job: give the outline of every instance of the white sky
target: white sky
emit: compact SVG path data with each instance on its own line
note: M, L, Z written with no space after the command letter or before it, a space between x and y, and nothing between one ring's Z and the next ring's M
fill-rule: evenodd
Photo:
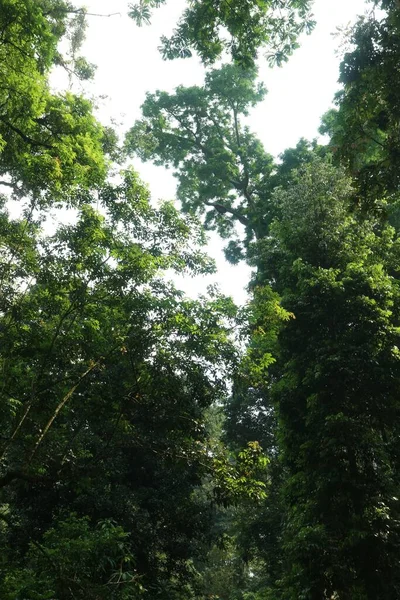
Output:
M116 119L123 131L129 128L140 115L140 106L147 91L161 90L172 91L178 85L194 85L203 83L204 69L196 58L163 62L157 48L160 36L171 32L185 5L185 0L169 0L166 5L154 11L152 25L139 28L126 16L128 0L84 0L89 12L108 14L118 12L122 14L110 18L88 17L89 27L82 54L98 66L94 82L87 90L95 96L107 95L100 103L100 116L102 120ZM331 36L337 27L353 22L357 15L364 12L365 0L315 0L314 10L317 26L311 36L301 38L301 46L282 68L269 69L265 60L260 62L260 76L269 90L266 100L253 111L248 123L265 145L267 152L277 155L288 147L294 146L300 137L311 139L316 137L321 115L330 107L335 92L338 88L339 58L334 53L339 41ZM221 244L217 237L212 235L208 252L217 260L218 272L216 276L187 281L178 281L178 285L191 294L201 293L207 284L218 281L224 293L231 295L239 302L243 302L246 297L243 287L248 283L250 270L244 265L233 267L226 263L221 252ZM170 199L174 197L175 181L170 172L138 161L134 163L144 181L149 184L154 198Z

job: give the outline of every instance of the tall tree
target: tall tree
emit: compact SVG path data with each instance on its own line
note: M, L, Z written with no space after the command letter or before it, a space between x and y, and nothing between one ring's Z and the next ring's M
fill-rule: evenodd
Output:
M398 253L399 245L394 230L389 227L380 228L374 219L362 220L347 211L352 192L348 178L328 164L318 161L299 172L287 190L277 190L274 199L281 211L260 251L267 280L280 295L283 307L293 314L279 335L279 355L269 390L277 411L279 446L285 474L282 492L287 511L283 530L284 576L280 582L282 598L396 598L399 593L399 571L396 557L399 540L398 518L399 458L397 450L400 372L397 353L399 313ZM264 350L269 357L269 339Z
M142 160L153 160L158 165L173 166L178 181L177 196L184 211L192 211L204 216L204 223L207 228L216 229L223 238L230 238L227 248L227 255L233 262L244 257L252 240L263 238L273 217L270 199L272 190L287 179L292 168L310 159L312 147L302 140L297 149L284 154L282 165L276 165L259 140L243 122L250 109L264 98L266 91L263 85L257 82L257 69L244 70L234 65L225 65L220 69L206 73L204 87L195 86L190 88L178 87L173 95L163 92L148 94L142 108L143 116L127 134L125 145L128 154L136 153ZM237 222L244 226L244 236L235 235Z
M94 119L92 102L69 93L53 94L49 84L50 69L58 65L84 79L94 70L78 54L85 27L85 11L60 0L7 0L0 9L3 88L0 119L0 157L1 185L12 189L13 198L25 200L21 216L13 221L7 213L7 197L1 198L0 231L0 294L1 380L0 391L2 431L0 451L0 595L8 600L18 597L34 600L92 598L136 599L144 595L192 599L197 576L193 561L213 537L211 519L216 502L225 504L243 493L252 498L265 497L265 482L251 479L266 466L259 446L253 443L235 457L210 438L206 425L209 406L222 402L237 353L230 333L236 310L231 300L212 290L197 301L187 299L164 278L166 269L190 275L211 272L213 265L200 249L206 238L196 218L181 218L170 203L153 210L147 189L128 168L113 185L106 179L110 156L115 156L116 136ZM45 235L42 228L48 209L73 207L71 225L58 225L54 235ZM59 41L70 39L70 57L60 55ZM198 491L206 480L206 492Z
M223 398L228 367L234 362L236 352L229 338L230 321L236 313L231 301L214 293L197 301L187 299L162 277L162 270L173 269L189 274L209 272L213 265L195 245L204 241L203 233L193 219L182 219L169 203L157 210L150 207L148 191L130 170L120 185L107 185L82 207L75 224L60 226L53 236L44 238L33 219L10 220L4 208L1 214L1 306L0 310L2 427L0 488L2 552L0 586L2 598L132 598L147 590L152 595L178 596L179 589L190 577L190 563L201 540L208 537L211 511L210 498L196 496L195 491L214 468L204 423L209 405ZM216 465L217 487L229 481L231 467L221 459Z
M141 156L174 166L179 182L179 196L185 210L215 211L206 215L206 223L227 233L234 231L233 220L246 225L240 250L257 269L254 281L254 314L249 355L244 364L248 374L236 389L234 405L230 409L231 427L237 437L258 432L279 458L275 478L281 489L262 512L263 524L255 517L248 523L260 555L269 565L270 597L319 599L324 598L397 598L399 591L397 562L398 532L397 528L398 458L396 447L400 375L397 358L399 305L397 276L398 244L393 230L350 210L350 199L356 192L342 171L331 166L324 150L301 142L296 149L285 152L280 165L275 165L254 136L240 124L240 117L256 99L255 72L245 74L232 65L209 75L203 88L178 89L174 96L161 93L148 97L143 106L143 120L136 124L128 136L128 147L137 148ZM278 423L277 437L273 430L275 417ZM214 81L222 82L215 92ZM265 425L273 429L262 433Z

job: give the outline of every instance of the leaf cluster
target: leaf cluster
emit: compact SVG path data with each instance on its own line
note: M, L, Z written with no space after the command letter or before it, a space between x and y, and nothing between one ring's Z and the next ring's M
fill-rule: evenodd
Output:
M205 65L212 65L227 52L236 64L246 68L253 67L261 48L266 48L269 63L280 65L287 60L293 51L298 47L297 38L304 31L310 33L315 25L310 11L312 3L308 0L283 0L278 1L242 0L204 0L190 4L186 8L174 32L170 38L162 36L160 49L164 59L186 58L191 56L194 52L198 54ZM139 26L150 21L152 9L164 4L166 0L142 0L131 5L129 14Z

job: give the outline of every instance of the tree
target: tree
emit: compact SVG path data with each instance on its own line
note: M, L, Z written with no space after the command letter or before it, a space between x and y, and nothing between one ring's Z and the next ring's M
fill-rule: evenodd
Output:
M274 215L271 203L271 194L274 188L287 183L294 168L311 160L315 153L324 155L325 149L301 139L296 148L286 150L277 164L244 122L251 108L264 99L266 90L262 83L257 82L257 70L226 65L219 69L211 70L206 74L204 86L178 87L174 94L158 91L154 94L148 93L142 107L142 116L126 134L125 149L128 155L135 154L145 161L153 160L155 164L174 168L174 174L178 180L177 197L184 212L193 212L204 216L205 228L216 229L223 238L230 239L226 252L228 259L234 262L245 257L252 240L261 238L266 235ZM245 228L242 241L236 234L236 227L239 222Z
M204 223L207 228L216 229L223 238L231 238L226 250L227 258L234 262L244 257L252 240L265 236L273 216L270 200L272 189L286 181L292 168L310 159L313 146L302 140L296 150L285 152L281 165L276 165L261 143L243 122L250 109L263 99L266 92L264 86L256 81L257 73L255 69L244 70L232 65L226 65L220 69L207 72L204 87L178 88L174 95L159 91L154 94L148 94L142 108L143 118L137 121L127 134L125 144L128 154L136 153L142 160L154 160L156 165L173 166L178 182L177 197L181 203L183 211L192 211L204 216ZM241 241L236 234L237 222L244 226L245 234Z
M93 116L93 103L89 100L71 93L52 93L49 83L50 70L56 65L61 65L80 78L85 78L91 75L90 66L78 54L79 46L83 39L84 25L84 13L62 0L5 0L0 7L0 26L2 33L0 41L0 58L2 66L2 82L0 94L0 170L1 184L10 187L17 198L30 194L35 196L37 204L48 204L60 200L72 202L73 191L80 187L100 185L104 180L108 165L107 155L113 155L116 139L112 131L102 126ZM58 51L60 39L70 38L72 58L68 59Z
M228 410L227 432L233 444L250 435L265 443L272 462L269 475L278 486L258 514L248 510L241 536L244 548L264 562L264 585L273 597L319 599L323 597L356 598L394 598L398 596L397 545L398 456L396 450L399 379L397 351L398 306L397 243L393 230L371 217L366 218L350 203L356 192L342 171L332 166L326 150L301 141L296 149L286 151L276 166L258 141L238 120L262 91L255 84L255 72L245 74L231 65L208 75L204 88L178 89L174 96L158 92L143 104L143 119L129 132L127 144L143 158L174 166L179 183L178 193L184 209L205 213L206 225L219 228L225 237L233 233L235 219L246 226L240 249L256 270L252 285L254 298L250 318L250 346Z
M271 372L271 381L267 389L277 411L279 450L284 469L284 480L281 497L286 507L283 532L283 576L278 584L282 598L397 598L400 584L396 554L399 541L398 518L398 454L396 448L400 376L398 356L399 287L396 275L399 244L391 227L379 227L374 218L364 220L347 210L352 193L349 180L331 165L318 161L297 172L292 183L286 190L278 189L273 197L281 213L271 226L270 235L259 246L266 281L281 295L281 306L294 315L282 327L279 337L279 354ZM267 335L265 347L258 343L259 362L270 356L270 342Z
M189 274L210 273L214 265L200 249L206 238L196 218L181 218L171 203L152 209L148 191L132 170L114 174L114 184L107 179L109 160L118 157L115 132L103 127L93 116L93 103L72 93L52 94L49 84L49 72L55 65L66 69L71 76L89 77L93 70L78 54L85 30L85 11L60 0L8 0L0 10L4 84L0 118L0 157L1 185L11 189L13 199L23 200L19 218L9 218L6 197L1 198L0 229L0 306L2 435L0 449L0 595L8 599L22 597L30 600L93 598L139 598L146 593L180 599L193 597L197 575L193 562L215 537L211 526L216 503L238 502L243 495L256 499L265 498L265 484L256 476L267 464L256 442L233 454L211 439L206 426L208 409L225 398L229 374L238 359L231 332L237 311L231 300L212 290L196 301L187 299L163 277L166 270ZM43 226L51 210L73 208L71 225L56 224L55 234L45 236ZM60 55L59 42L66 37L70 42L69 56ZM199 493L205 481L207 493Z
M1 218L1 308L0 313L2 434L0 488L2 553L0 587L3 598L116 598L138 597L146 589L151 595L165 594L172 598L191 577L190 561L200 540L210 535L211 498L196 498L195 489L215 470L204 423L207 407L223 397L227 372L237 355L228 333L236 311L232 301L214 293L197 301L187 299L162 277L162 270L173 269L186 273L209 272L213 266L196 244L205 242L200 226L191 218L182 219L170 203L151 209L148 191L131 170L126 172L120 184L104 184L99 195L88 192L74 224L59 226L54 235L45 237L32 216L11 221L3 207ZM218 476L222 483L227 467L221 459Z
M192 3L186 8L171 38L162 37L161 51L165 59L183 58L191 56L193 51L198 53L204 64L213 64L227 51L235 62L244 67L254 67L260 48L267 48L267 55L271 63L283 64L298 45L297 38L304 31L310 33L315 24L310 13L311 0L275 0L267 2L235 0L203 1ZM165 0L142 0L130 5L130 15L139 25L150 22L151 10L165 3Z
M347 33L346 44L348 48L344 55L340 68L340 81L344 88L336 94L336 108L326 114L323 120L321 131L330 135L332 149L340 162L346 166L357 182L358 200L363 202L367 209L375 208L382 209L382 200L386 199L393 203L397 200L399 184L399 149L398 122L400 114L398 100L400 85L397 66L400 46L400 16L398 3L393 1L373 3L385 11L378 16L373 9L369 16L361 18Z
M302 140L275 163L242 120L266 92L256 81L255 61L259 44L268 46L279 63L294 49L298 32L307 27L309 2L197 2L189 6L171 40L164 39L165 57L186 56L196 49L205 64L215 62L228 49L235 62L207 74L204 86L147 95L142 118L126 136L126 151L174 168L179 184L178 197L185 212L202 214L206 225L230 240L226 252L233 262L245 257L255 268L248 317L248 349L239 364L232 333L237 308L214 290L197 301L188 300L161 276L166 269L206 274L213 267L198 247L205 238L196 217L181 217L170 203L152 209L147 191L134 172L127 169L118 183L106 180L108 155L115 151L115 136L94 120L91 103L70 94L53 95L48 88L50 66L60 64L86 78L92 70L77 54L84 29L84 11L57 0L8 0L0 12L4 33L0 46L5 61L0 168L14 195L29 200L22 218L11 220L4 209L0 216L3 255L0 271L2 446L0 450L0 591L3 598L50 599L165 597L186 600L213 595L245 599L392 600L399 598L399 391L399 246L395 230L354 203L380 205L397 195L397 127L396 80L398 5L391 1L380 4L389 11L383 21L362 20L354 31L355 50L344 57L342 105L324 121L337 155L346 161L356 185L332 161L326 150ZM35 209L59 202L79 208L74 224L58 227L54 235L44 236ZM234 380L223 435L235 452L231 454L210 433L210 412L226 403L227 382L234 372ZM133 18L144 21L162 0L148 0L131 9ZM72 39L69 62L58 53L57 44L64 35ZM226 532L217 545L212 523ZM34 74L29 88L25 64Z

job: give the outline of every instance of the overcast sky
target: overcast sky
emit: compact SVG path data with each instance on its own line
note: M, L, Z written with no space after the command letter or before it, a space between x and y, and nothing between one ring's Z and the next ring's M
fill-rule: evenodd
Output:
M87 90L95 96L108 96L100 101L99 113L102 120L114 119L121 124L121 131L127 130L140 115L140 106L147 91L161 90L172 91L176 86L202 84L205 71L196 58L163 62L157 49L160 36L171 32L185 4L185 0L169 0L165 6L155 10L151 26L139 28L126 16L128 0L85 0L88 11L105 14L119 12L120 14L108 18L88 17L89 27L82 54L98 66L94 82ZM265 61L260 60L260 75L269 92L264 102L254 109L249 121L252 128L263 142L268 152L277 155L288 147L294 146L300 137L311 139L316 137L321 115L330 107L334 94L338 88L339 58L335 52L339 42L333 35L337 27L354 21L357 15L364 12L365 0L315 0L314 10L317 26L312 34L301 39L301 46L282 68L269 69ZM190 294L203 291L207 283L218 281L224 292L233 296L239 303L245 300L244 287L248 281L249 271L246 266L232 267L224 261L219 240L213 235L208 250L217 260L218 276L189 282L179 282ZM175 181L169 171L135 161L136 167L145 181L149 184L154 198L170 199L174 197Z

